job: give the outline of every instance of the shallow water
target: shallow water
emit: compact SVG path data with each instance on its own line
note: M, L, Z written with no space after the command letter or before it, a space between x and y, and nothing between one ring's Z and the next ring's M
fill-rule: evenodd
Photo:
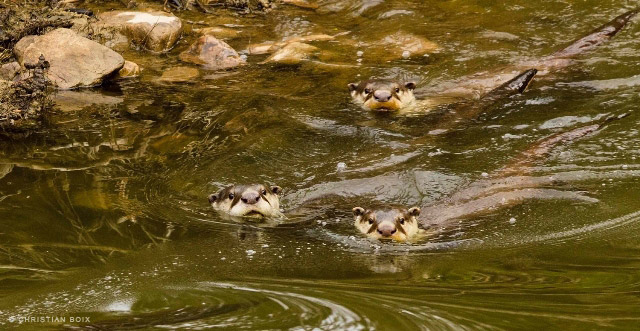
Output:
M259 64L266 56L248 55L249 65L223 74L201 70L199 79L183 83L159 83L162 71L180 64L176 56L196 38L188 33L168 55L155 55L130 49L122 55L145 68L139 79L111 83L101 88L79 91L102 103L52 116L52 127L23 140L0 142L0 326L39 329L65 326L59 323L15 323L20 317L81 316L104 328L387 329L530 329L543 327L568 329L635 328L640 324L640 236L640 190L637 185L640 174L637 105L640 55L638 19L607 44L576 59L576 63L565 70L537 79L527 92L496 104L477 120L461 123L455 130L431 139L418 139L434 128L434 114L377 116L350 104L346 84L369 76L411 79L419 83L418 95L427 95L430 87L468 75L547 55L632 7L632 1L478 1L325 1L316 12L287 6L266 16L242 17L221 10L210 16L194 12L177 13L184 19L209 25L231 24L242 33L228 42L239 51L247 45L313 33L350 33L331 41L313 43L325 51L319 61L288 67ZM533 165L525 177L545 182L547 199L534 199L451 222L444 231L418 243L394 244L370 241L359 236L351 226L351 207L385 203L435 207L471 183L489 181L482 174L496 172L536 140L623 112L633 114L593 135L557 149ZM228 183L272 182L285 188L283 206L290 211L316 200L285 223L274 226L232 223L214 214L205 197ZM413 32L441 45L440 51L423 57L388 60L386 50L363 45L399 31Z

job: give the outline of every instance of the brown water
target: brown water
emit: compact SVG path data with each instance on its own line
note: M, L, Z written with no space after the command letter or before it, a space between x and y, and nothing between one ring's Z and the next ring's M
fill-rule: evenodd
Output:
M15 323L16 318L66 315L69 327L69 316L83 316L106 328L383 329L564 329L637 328L640 324L640 187L638 115L640 62L638 18L610 42L580 58L567 70L536 80L527 93L500 102L479 119L459 126L457 130L417 146L409 142L433 129L434 115L422 113L398 116L377 116L350 104L346 84L369 76L414 79L424 96L432 86L475 73L549 54L634 6L634 1L456 1L326 1L317 12L287 6L266 16L238 17L221 10L210 16L193 12L178 13L183 19L212 25L231 24L243 33L229 43L239 51L254 43L313 33L350 33L335 40L313 44L326 51L320 60L291 68L259 64L266 56L248 55L249 66L222 74L201 70L199 79L184 83L159 83L157 79L165 69L180 64L176 56L196 38L187 34L168 55L154 55L130 49L123 55L144 67L141 78L81 91L109 99L109 103L54 115L52 127L21 141L0 142L0 328L48 329L61 323ZM530 175L535 178L555 177L558 183L545 188L567 194L564 199L530 200L458 222L442 234L414 244L391 244L365 240L351 226L351 207L379 203L429 206L501 167L536 140L601 118L631 112L631 116L592 136L556 150L536 165ZM275 227L230 223L213 213L205 197L227 183L270 182L285 187L284 208L291 211L312 198L321 197L288 222ZM425 57L380 61L386 50L362 45L399 31L413 32L440 44L440 51ZM346 163L345 171L336 171L339 162ZM364 51L361 62L355 52Z

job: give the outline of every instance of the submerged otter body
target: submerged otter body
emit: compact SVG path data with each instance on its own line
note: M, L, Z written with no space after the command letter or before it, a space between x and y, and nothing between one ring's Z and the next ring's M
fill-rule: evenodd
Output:
M280 206L279 195L282 190L279 186L270 186L259 184L254 184L250 185L232 185L225 188L214 194L209 195L208 200L212 207L217 211L226 215L234 217L243 217L260 219L269 218L281 218L283 215L280 210Z
M413 82L400 83L394 80L376 79L371 79L357 83L352 83L348 84L349 89L354 102L369 110L382 111L396 111L410 106L414 103L415 99L413 91L417 85Z
M415 239L422 231L418 226L418 222L417 217L420 213L420 208L414 207L408 209L402 208L394 208L366 209L356 206L353 210L355 227L362 233L370 238L382 240L387 239L401 242Z

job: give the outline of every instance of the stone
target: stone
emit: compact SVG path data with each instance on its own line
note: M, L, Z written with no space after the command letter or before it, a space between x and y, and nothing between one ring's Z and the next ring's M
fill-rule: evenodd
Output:
M280 42L270 42L258 44L252 44L248 46L248 51L250 54L257 55L271 53L283 48L289 44L298 42L305 43L319 41L325 41L334 40L336 36L334 36L323 34L315 34L311 35L293 37Z
M226 43L210 35L206 35L201 37L186 50L179 55L179 57L182 61L202 65L205 69L216 70L229 69L237 67L246 63L246 61L240 57L238 53Z
M124 66L119 70L116 76L116 79L119 79L137 77L140 73L140 68L136 63L129 61L125 61Z
M181 19L172 14L159 11L150 11L146 12L136 11L112 11L98 15L99 26L115 28L128 37L130 41L151 51L158 52L165 52L171 50L181 35L183 30Z
M314 1L302 0L283 0L281 1L285 4L296 6L301 8L310 9L316 9L320 8L318 3Z
M20 72L21 68L20 64L18 62L14 61L14 62L7 63L1 66L0 69L0 79L8 81L12 81Z
M294 42L288 44L284 47L277 51L264 61L263 63L275 63L291 65L295 65L305 60L308 60L318 49L317 47L307 44L299 42Z
M387 59L391 59L406 58L416 56L422 56L426 54L432 53L440 47L435 43L423 37L408 33L398 32L397 33L390 35L375 43L371 46L386 50L387 54L388 54Z
M225 40L238 38L240 35L240 31L229 28L221 27L208 27L196 30L195 31L202 35L209 35L219 39Z
M158 81L165 82L184 82L192 80L199 76L199 72L197 69L189 67L172 67L164 72Z
M78 35L70 29L60 28L41 36L27 36L21 39L14 47L14 53L21 66L37 63L40 56L44 55L50 66L46 74L48 79L59 88L67 89L100 85L104 79L122 68L124 64L124 60L121 55L107 47Z

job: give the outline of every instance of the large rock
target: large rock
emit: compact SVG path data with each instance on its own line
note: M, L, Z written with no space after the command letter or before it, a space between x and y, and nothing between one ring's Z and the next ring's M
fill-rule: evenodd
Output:
M246 61L240 57L238 53L226 43L210 35L205 35L197 39L195 43L191 45L189 49L181 53L179 57L183 61L202 65L206 69L217 70L233 68L242 65L246 63Z
M141 12L137 11L112 11L98 15L100 27L115 28L125 35L134 43L142 46L149 50L157 52L166 52L172 48L180 37L183 29L181 20L172 14L158 11Z
M63 28L59 28L41 36L28 36L23 38L15 45L14 50L15 55L21 65L37 63L41 54L51 64L47 73L47 78L59 88L64 89L79 87L100 85L106 77L121 69L125 63L121 55L106 47L95 42L80 36L71 30Z

